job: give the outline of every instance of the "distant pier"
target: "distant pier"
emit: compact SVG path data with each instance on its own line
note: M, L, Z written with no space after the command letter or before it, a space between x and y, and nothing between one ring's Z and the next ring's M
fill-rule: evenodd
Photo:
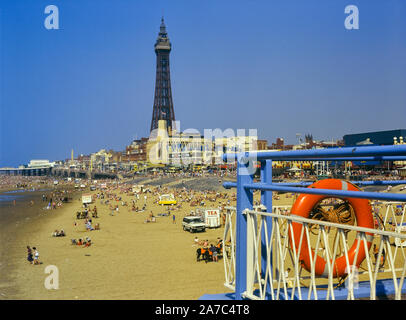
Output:
M7 167L3 168L0 168L0 174L5 175L14 176L18 175L25 176L47 176L51 175L52 171L52 167L45 167L25 168L14 168Z

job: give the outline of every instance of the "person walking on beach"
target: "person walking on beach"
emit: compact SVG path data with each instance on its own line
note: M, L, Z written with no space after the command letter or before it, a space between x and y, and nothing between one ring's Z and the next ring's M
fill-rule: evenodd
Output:
M173 224L176 224L176 218L174 213L173 216Z
M37 247L33 247L34 253L34 264L40 264L39 257L39 253L37 249L35 248Z
M93 217L98 218L96 204L93 209Z
M27 259L30 264L33 264L33 257L32 250L29 245L28 247L27 245Z

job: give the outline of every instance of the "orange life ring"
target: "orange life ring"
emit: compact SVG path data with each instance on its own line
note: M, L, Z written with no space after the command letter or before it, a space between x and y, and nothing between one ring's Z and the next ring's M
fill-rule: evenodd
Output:
M341 198L347 200L354 210L358 226L368 228L374 229L374 225L372 209L367 199L351 198ZM291 215L295 215L301 217L308 218L311 211L322 199L330 198L332 196L307 194L300 194L291 209ZM316 182L308 187L311 188L356 191L361 191L358 187L346 181L335 179L325 179ZM365 258L366 254L363 242L360 243L356 262L354 262L358 241L358 235L348 253L349 264L358 267ZM306 234L304 232L300 251L300 255L299 259L306 270L310 272L311 268L310 258ZM348 274L345 254L335 259L333 269L333 277L336 278ZM324 277L328 277L328 266L324 258L319 256L315 256L313 250L311 250L312 258L316 259L315 266L315 274ZM294 241L296 252L299 252L299 247L303 224L296 222L292 222L292 226L294 237ZM373 239L373 233L366 233L367 247L369 252ZM293 249L292 236L289 231L290 242Z

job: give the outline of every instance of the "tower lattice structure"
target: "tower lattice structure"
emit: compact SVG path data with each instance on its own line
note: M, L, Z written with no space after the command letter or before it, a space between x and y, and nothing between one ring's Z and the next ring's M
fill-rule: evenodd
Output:
M172 131L172 121L175 121L174 109L173 105L170 76L170 68L169 57L171 49L171 43L170 43L163 17L161 20L160 31L154 47L157 59L156 62L156 79L154 101L152 118L150 132L158 128L158 120L166 120L166 129Z

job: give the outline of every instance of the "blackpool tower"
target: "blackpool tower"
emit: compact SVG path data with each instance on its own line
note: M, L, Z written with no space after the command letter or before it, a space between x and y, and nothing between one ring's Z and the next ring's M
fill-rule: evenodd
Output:
M172 123L175 119L171 89L169 56L171 49L171 45L166 30L166 28L163 17L161 20L160 30L155 46L155 52L157 57L156 64L156 75L155 92L151 125L150 132L158 128L158 120L166 120L166 127L170 132L172 129Z

